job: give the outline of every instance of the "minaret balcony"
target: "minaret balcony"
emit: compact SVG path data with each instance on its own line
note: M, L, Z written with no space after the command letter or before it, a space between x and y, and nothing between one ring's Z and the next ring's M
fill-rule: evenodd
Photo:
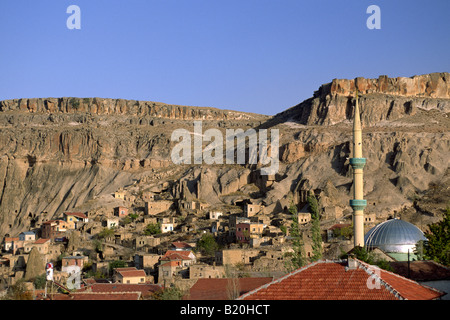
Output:
M350 199L350 205L354 211L360 211L364 210L364 209L367 205L367 201L365 200L356 199L352 199L351 201Z
M351 165L353 169L363 169L366 163L366 158L350 158L349 160Z

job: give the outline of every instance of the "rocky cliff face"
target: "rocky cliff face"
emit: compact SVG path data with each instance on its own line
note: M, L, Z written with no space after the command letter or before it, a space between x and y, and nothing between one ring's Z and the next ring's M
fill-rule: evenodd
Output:
M447 72L407 78L393 78L335 80L320 87L313 97L273 117L219 109L176 106L150 102L92 98L82 99L76 98L20 99L0 102L0 236L15 234L71 209L106 204L114 201L112 194L120 188L142 190L149 188L164 189L176 198L201 199L216 205L232 205L236 199L249 198L264 202L267 212L274 215L282 211L293 199L301 205L308 191L316 191L324 208L338 208L345 213L351 212L348 202L351 196L352 180L348 159L351 154L351 127L355 87L360 93L364 140L363 152L368 161L365 170L365 196L368 201L367 212L382 217L412 206L415 200L430 189L430 185L448 188L448 170L450 155L450 96L450 76ZM274 177L260 177L256 166L218 165L174 166L170 159L170 152L175 143L170 141L172 131L179 128L193 129L192 120L203 120L204 128L217 128L223 131L228 128L276 128L280 130L280 170Z
M322 85L315 93L313 97L275 116L268 124L274 124L287 121L294 121L307 125L331 125L351 120L353 114L354 96L357 88L360 96L361 118L363 124L370 126L383 121L396 120L406 116L413 115L419 110L438 110L446 113L450 112L450 73L434 73L426 75L415 76L410 78L389 78L385 76L381 76L377 79L356 78L351 80L343 79L335 79L330 83Z

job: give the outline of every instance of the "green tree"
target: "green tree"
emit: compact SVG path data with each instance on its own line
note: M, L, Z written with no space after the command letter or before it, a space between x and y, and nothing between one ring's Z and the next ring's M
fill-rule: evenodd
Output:
M323 256L322 238L321 234L320 223L320 216L318 203L317 199L313 193L310 193L307 198L307 201L309 205L309 209L311 214L312 224L311 228L312 236L312 255L311 260L314 261L320 260Z
M206 233L202 235L201 239L198 240L197 245L198 250L203 253L207 255L212 255L217 251L219 247L213 235L209 233Z
M424 260L425 240L419 240L416 244L415 248L414 248L413 252L416 256L418 260Z
M179 288L175 287L169 287L162 290L158 291L156 291L151 297L155 300L181 300L183 296L183 293Z
M113 269L126 267L128 266L126 262L122 260L116 260L109 263L109 267L110 273Z
M34 278L33 283L35 288L38 289L43 289L45 288L46 280L46 275L45 273L43 274L38 276Z
M113 236L115 232L113 229L105 228L97 235L98 239L103 239L110 236Z
M443 220L433 224L429 225L429 231L425 231L425 237L429 240L425 243L424 254L426 259L430 259L442 264L446 266L450 266L450 207L448 207L445 212Z
M389 262L384 259L377 259L373 254L368 251L364 247L356 246L353 250L353 254L354 254L356 259L360 260L367 263L371 265L375 265L382 269L389 271L393 271L393 269L389 263ZM346 253L341 256L341 258L347 259L348 255Z
M293 252L291 255L290 266L286 266L290 269L295 269L303 267L307 263L306 258L304 247L303 234L300 229L298 221L298 212L297 207L292 201L289 208L289 212L292 216L292 220L290 232L293 242Z
M144 234L147 235L153 235L160 234L161 232L161 224L159 223L151 223L147 225L145 231L144 229Z

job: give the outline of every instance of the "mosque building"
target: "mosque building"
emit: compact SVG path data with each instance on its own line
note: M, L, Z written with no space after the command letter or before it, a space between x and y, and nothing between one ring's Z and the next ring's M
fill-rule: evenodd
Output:
M398 261L418 260L414 253L417 242L427 240L422 231L418 227L406 221L395 218L383 222L375 226L367 232L364 238L365 246L367 250L372 250L376 248L380 249L393 258Z

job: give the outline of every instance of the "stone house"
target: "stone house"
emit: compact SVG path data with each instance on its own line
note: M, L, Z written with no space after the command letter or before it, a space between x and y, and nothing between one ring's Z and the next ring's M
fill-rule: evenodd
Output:
M71 267L76 266L80 268L82 270L84 266L88 261L88 257L86 256L67 256L62 258L62 270L60 271L70 273L70 271Z
M261 212L264 206L259 204L246 203L244 207L244 216L248 218L252 217Z
M227 265L246 264L250 264L258 255L260 250L250 249L224 249L226 250L216 251L215 254L215 261L216 265Z
M223 278L225 275L225 271L223 266L219 266L211 265L213 266L203 263L198 263L190 265L189 270L189 279L210 278Z
M144 216L143 219L143 223L146 227L149 224L156 224L157 222L157 218L155 217Z
M257 248L261 246L265 246L272 245L273 243L273 239L272 237L264 236L266 237L250 238L249 243L250 247L253 248Z
M133 233L129 231L123 230L115 232L114 237L114 242L119 245L124 243L124 241L131 240L133 237Z
M61 254L61 244L54 244L50 242L50 244L48 245L46 257L46 261L56 261Z
M323 215L325 219L339 219L343 217L343 213L344 209L338 206L327 206L323 208Z
M135 254L134 259L134 263L136 268L139 269L143 269L148 273L154 272L155 271L160 260L162 256L157 254Z
M209 207L209 204L205 202L197 200L192 200L190 201L183 201L181 202L181 206L183 209L199 211L204 210Z
M51 243L50 239L46 239L42 238L35 241L26 243L24 246L24 252L26 253L30 253L33 248L36 247L39 253L45 255L49 253L49 247Z
M145 211L145 215L155 215L163 212L168 210L172 207L173 203L173 201L165 200L159 200L157 201L151 201L145 202L144 211Z
M152 236L138 236L133 239L133 247L138 251L142 250L144 247L149 246L147 247L152 247L156 246L160 244L160 238L156 238Z

